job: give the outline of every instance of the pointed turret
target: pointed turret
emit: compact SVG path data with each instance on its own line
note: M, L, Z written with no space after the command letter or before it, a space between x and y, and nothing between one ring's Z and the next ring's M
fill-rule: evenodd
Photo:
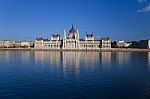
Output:
M77 32L78 36L77 38L79 39L79 32L77 28Z
M64 28L64 39L66 39L66 30Z

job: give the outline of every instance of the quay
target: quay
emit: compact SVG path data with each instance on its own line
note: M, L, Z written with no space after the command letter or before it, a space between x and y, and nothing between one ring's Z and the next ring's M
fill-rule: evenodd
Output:
M29 51L82 51L80 52L84 51L82 52L89 52L87 51L94 52L150 52L150 49L144 49L130 48L116 48L102 49L44 49L30 48L0 48L0 51L14 50Z

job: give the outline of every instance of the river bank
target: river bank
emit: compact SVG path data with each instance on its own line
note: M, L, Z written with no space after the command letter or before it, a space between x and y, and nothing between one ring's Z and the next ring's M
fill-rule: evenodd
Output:
M29 48L0 48L0 50L19 50L28 51L26 50L31 51L91 51L95 52L93 51L100 52L150 52L150 49L142 49L128 48L117 48L103 49L43 49Z

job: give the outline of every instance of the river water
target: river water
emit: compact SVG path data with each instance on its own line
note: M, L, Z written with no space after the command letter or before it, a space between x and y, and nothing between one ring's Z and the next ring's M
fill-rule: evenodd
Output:
M65 51L62 52L58 51L14 51L9 50L5 51L0 51L0 99L150 99L150 52L87 52Z

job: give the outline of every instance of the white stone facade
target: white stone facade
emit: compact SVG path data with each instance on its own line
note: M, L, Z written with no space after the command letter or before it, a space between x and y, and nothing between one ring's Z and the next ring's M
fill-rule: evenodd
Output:
M61 44L62 46L61 42L60 37L59 35L53 35L51 38L51 40L40 38L36 38L35 43L35 48L38 49L61 49Z
M150 40L148 40L148 49L150 49Z
M72 49L75 50L77 49L82 50L82 49L84 50L97 49L95 50L102 48L100 47L107 48L111 48L111 40L109 39L95 40L93 34L94 33L86 34L86 35L84 39L80 39L79 37L79 33L78 30L76 30L72 25L72 27L69 32L68 35L68 37L66 32L64 29L64 36L62 40L61 39L59 35L54 35L49 39L51 40L41 38L37 38L35 41L35 48L38 49L57 49L72 50Z
M68 37L66 36L66 32L64 29L64 36L63 41L63 45L62 49L79 49L80 47L79 34L77 30L72 26L72 27L69 32Z
M101 48L111 48L111 41L109 37L104 38L104 36L101 41Z

